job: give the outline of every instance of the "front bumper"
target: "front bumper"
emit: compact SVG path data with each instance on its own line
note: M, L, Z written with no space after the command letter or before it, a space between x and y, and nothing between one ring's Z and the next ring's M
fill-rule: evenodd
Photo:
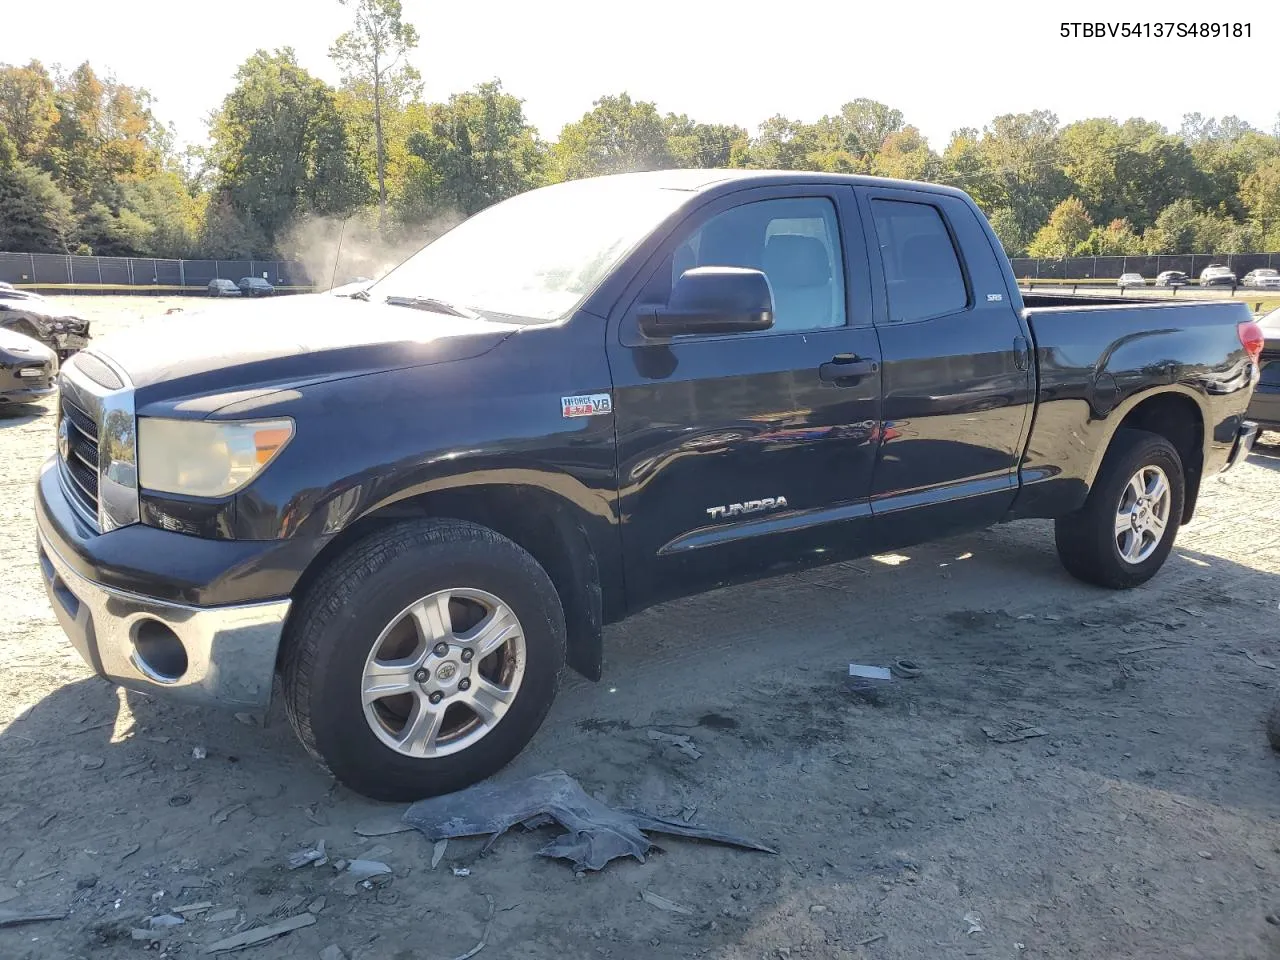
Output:
M211 541L135 524L102 535L90 530L79 519L58 483L56 468L51 460L40 473L36 492L37 548L46 588L55 615L77 651L97 673L128 688L192 702L247 709L269 705L277 655L290 604L288 596L304 564L295 560L290 542Z
M56 552L42 531L38 536L39 559L48 596L57 619L78 653L97 673L125 687L197 703L244 708L265 708L270 702L277 652L291 601L286 599L246 605L200 608L169 603L108 588L76 573Z
M55 393L56 387L46 380L34 385L0 389L0 403L28 403L43 399Z

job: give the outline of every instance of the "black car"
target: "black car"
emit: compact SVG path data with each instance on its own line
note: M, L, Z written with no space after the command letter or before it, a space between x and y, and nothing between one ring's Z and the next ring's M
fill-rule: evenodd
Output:
M36 401L52 394L55 390L54 379L58 370L58 358L52 350L36 340L11 330L0 328L0 409L14 404Z
M1220 286L1228 286L1235 288L1238 284L1237 278L1230 268L1220 264L1211 264L1200 273L1200 283L1201 287Z
M40 299L14 299L0 298L0 329L8 329L39 341L56 352L60 359L64 360L89 344L89 324L87 320L66 314L57 308L55 301Z
M237 285L242 295L246 297L257 296L268 296L274 294L275 290L274 286L264 278L252 277L244 277L238 281Z

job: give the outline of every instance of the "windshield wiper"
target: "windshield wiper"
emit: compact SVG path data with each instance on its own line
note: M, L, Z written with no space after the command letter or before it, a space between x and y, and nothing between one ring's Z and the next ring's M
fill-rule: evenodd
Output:
M346 296L349 298L364 301L369 301L370 297L368 289L362 289Z
M480 319L481 315L474 311L436 299L423 297L389 296L383 301L388 305L409 307L469 319Z

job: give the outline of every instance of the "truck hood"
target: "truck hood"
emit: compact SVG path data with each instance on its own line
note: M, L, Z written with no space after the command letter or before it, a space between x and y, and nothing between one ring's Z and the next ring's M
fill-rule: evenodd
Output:
M96 340L88 352L107 358L126 373L136 389L137 408L149 403L182 400L187 413L209 413L220 406L267 392L382 371L465 359L487 352L517 329L519 325L463 318L376 303L317 295L301 295L263 302L241 303L158 321Z

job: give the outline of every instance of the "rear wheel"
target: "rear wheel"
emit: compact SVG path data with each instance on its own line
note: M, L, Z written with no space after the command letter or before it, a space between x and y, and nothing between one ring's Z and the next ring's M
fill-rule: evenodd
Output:
M1150 432L1125 428L1116 434L1084 506L1080 510L1055 522L1056 543L1061 561L1070 574L1083 581L1114 589L1130 588L1146 582L1161 568L1171 551L1182 514L1185 492L1184 473L1178 452L1166 438Z
M524 549L489 529L461 521L441 520L402 523L364 539L339 556L307 590L289 624L282 671L287 709L292 723L307 750L349 787L376 800L408 800L459 790L496 772L522 750L543 721L554 699L565 654L565 622L558 596L547 574Z

